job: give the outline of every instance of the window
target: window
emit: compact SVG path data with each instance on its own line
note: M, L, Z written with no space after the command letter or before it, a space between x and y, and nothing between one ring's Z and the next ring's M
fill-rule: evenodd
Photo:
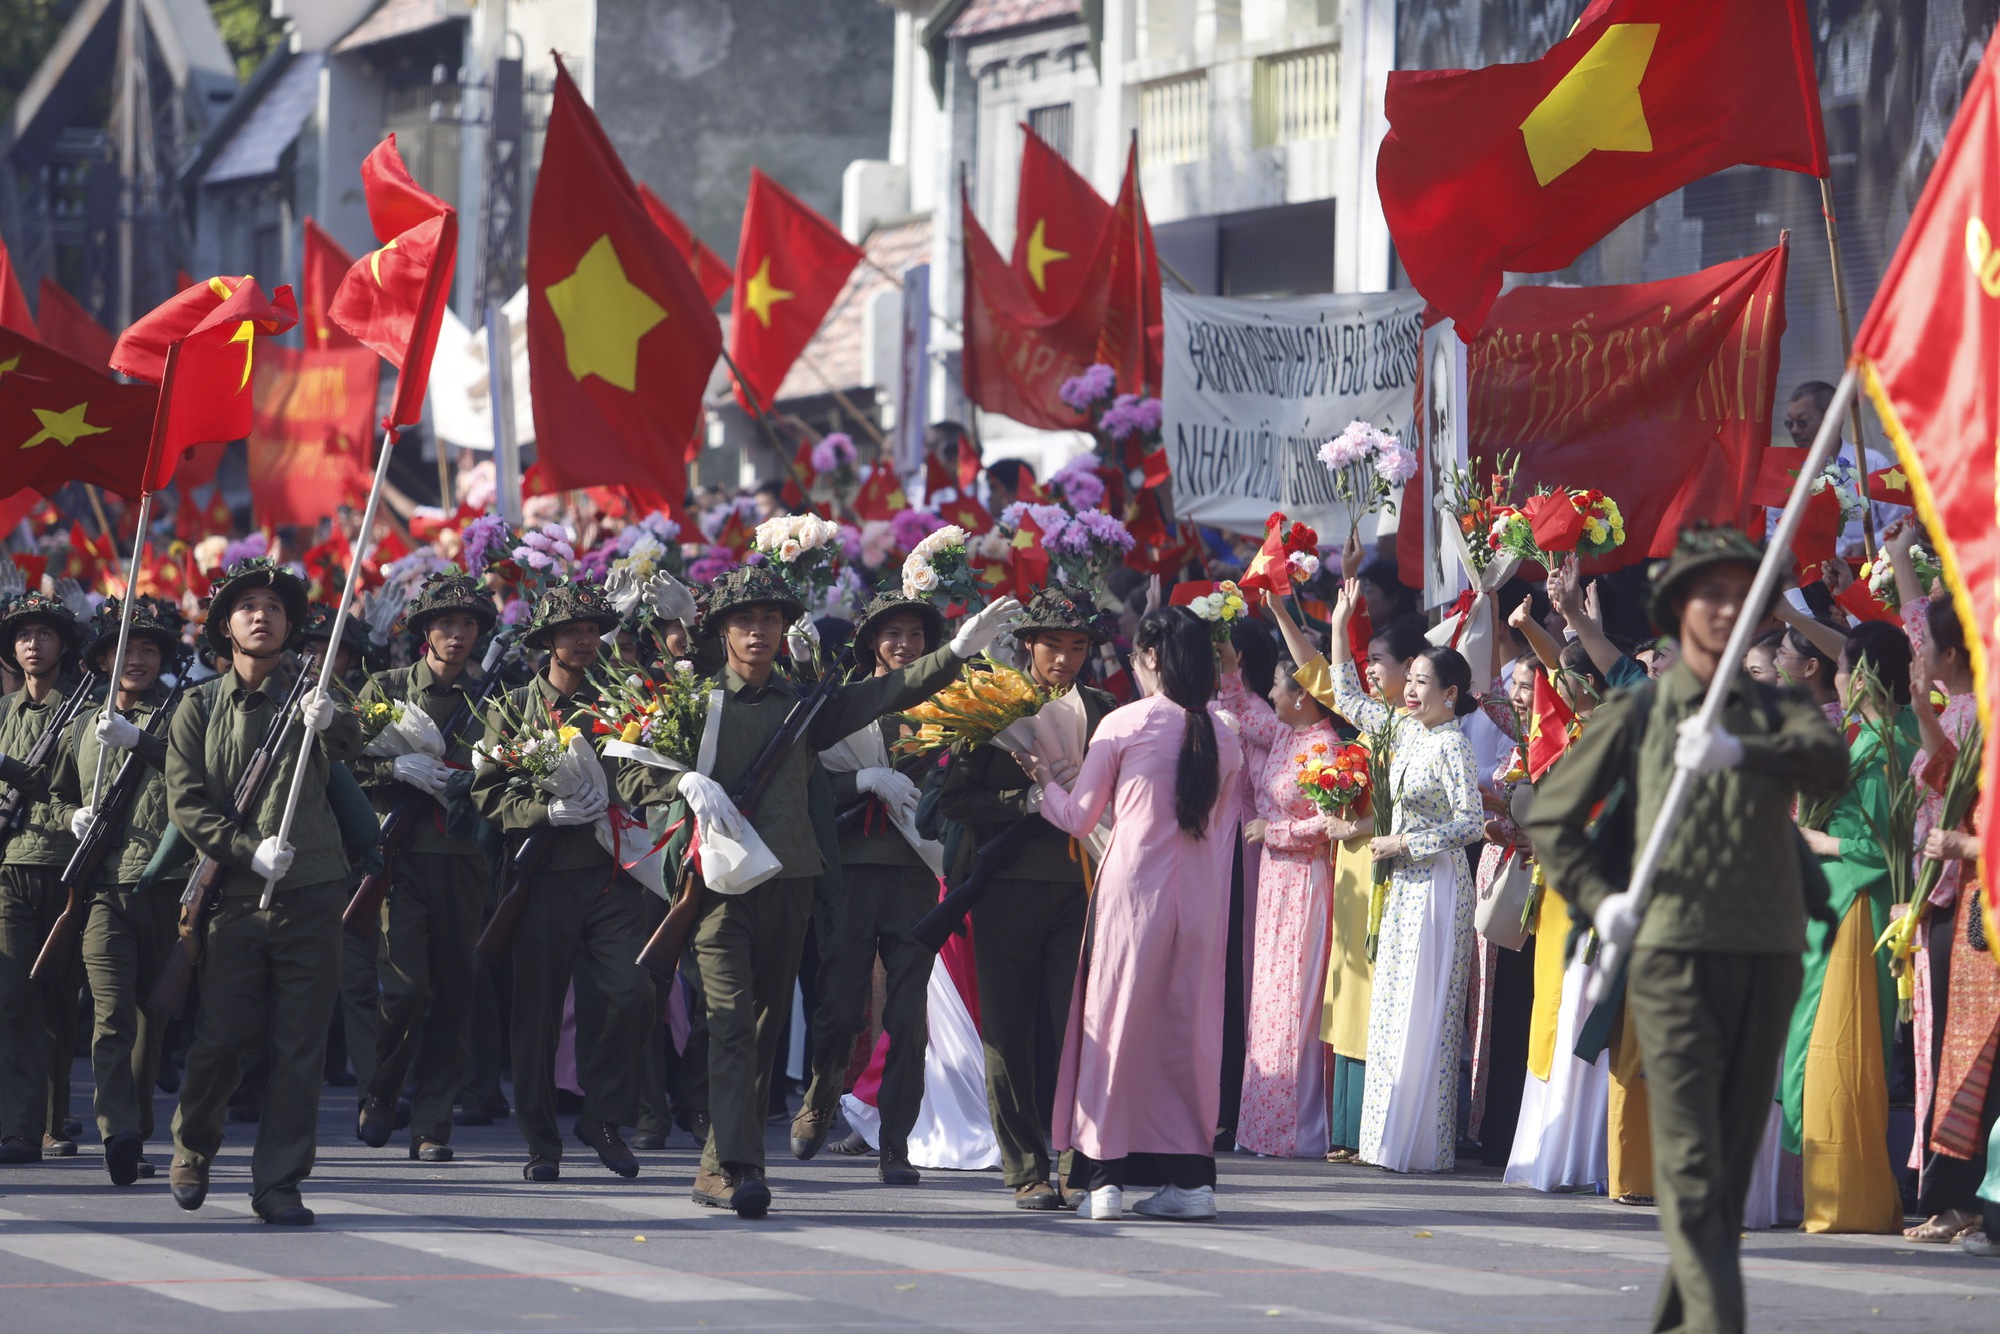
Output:
M1206 70L1143 85L1140 106L1140 153L1147 165L1170 165L1199 161L1209 154L1209 84Z
M1253 135L1256 146L1263 147L1331 137L1335 134L1337 47L1329 46L1261 58L1256 62L1253 78Z
M1031 130L1065 160L1070 160L1072 155L1073 107L1068 103L1030 109L1027 121Z

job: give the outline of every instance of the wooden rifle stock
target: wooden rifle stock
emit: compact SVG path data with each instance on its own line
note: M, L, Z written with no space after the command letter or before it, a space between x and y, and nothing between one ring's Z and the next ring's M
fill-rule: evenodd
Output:
M490 960L499 961L505 957L527 905L529 882L540 872L550 853L557 829L549 827L534 830L524 840L512 859L507 889L495 907L494 912L475 944L476 953Z
M136 751L126 755L86 833L70 859L59 882L66 890L66 904L53 925L29 973L36 982L56 976L65 966L85 908L85 896L107 857L114 851L112 837L121 824L122 815L145 779L145 763ZM178 665L175 682L166 700L147 722L146 735L156 735L167 724L185 688L187 661Z
M75 691L64 699L27 754L21 758L21 763L43 772L54 755L63 733L87 705L100 680L99 674L88 670L80 680ZM25 822L31 795L20 786L14 786L0 801L0 855Z
M199 961L206 924L214 909L225 870L222 863L204 853L190 875L181 899L180 937L175 948L169 951L146 1005L159 1013L176 1018L185 1012L194 969ZM317 655L308 652L300 662L298 674L236 786L227 813L234 824L242 825L253 807L282 750L305 693L316 684L314 670Z
M372 939L391 881L391 870L411 832L421 820L429 816L437 799L414 788L400 799L381 825L382 866L364 876L343 913L343 927L362 940ZM448 755L466 729L472 724L501 679L497 669L510 644L505 635L496 638L481 666L485 674L477 693L462 701L440 732Z
M679 892L665 917L646 942L637 959L639 965L669 981L674 977L700 915L701 902L707 891L699 875L690 869L684 878Z
M931 951L940 950L949 937L960 930L967 915L985 897L995 870L1004 854L1008 853L1041 817L1031 814L1016 820L977 849L971 871L961 883L949 891L912 929L912 938Z

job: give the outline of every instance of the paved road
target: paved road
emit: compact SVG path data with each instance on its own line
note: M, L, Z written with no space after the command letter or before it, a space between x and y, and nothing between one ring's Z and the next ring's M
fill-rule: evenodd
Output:
M161 1177L121 1192L107 1184L98 1152L0 1173L0 1330L202 1330L360 1331L897 1329L1309 1328L1397 1333L1555 1327L1644 1330L1663 1261L1651 1211L1500 1186L1494 1174L1399 1178L1373 1169L1225 1158L1217 1224L1101 1223L1014 1211L995 1173L929 1174L920 1189L892 1193L875 1183L873 1164L828 1156L797 1164L782 1149L783 1126L771 1126L776 1202L769 1220L748 1224L687 1201L695 1154L683 1135L665 1152L644 1154L638 1180L617 1180L576 1148L558 1186L529 1186L518 1176L523 1153L510 1127L460 1130L459 1161L439 1166L409 1163L401 1146L370 1152L352 1139L352 1097L328 1091L318 1169L307 1188L321 1226L294 1233L255 1224L246 1199L248 1127L233 1127L208 1206L194 1215L176 1209ZM1776 1231L1745 1240L1756 1330L1914 1328L1929 1333L2000 1330L2000 1264L1889 1238L1816 1238Z

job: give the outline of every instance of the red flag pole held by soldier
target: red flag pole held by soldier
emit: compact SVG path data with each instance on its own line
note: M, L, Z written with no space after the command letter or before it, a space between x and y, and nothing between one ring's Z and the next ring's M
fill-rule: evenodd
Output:
M1789 546L1801 525L1814 480L1833 456L1840 438L1841 419L1856 392L1856 374L1851 364L1839 383L1804 465L1798 474L1754 579L1742 613L1737 617L1726 648L1708 686L1697 720L1697 730L1702 736L1714 731L1739 669L1763 618L1753 610L1768 606L1779 591L1781 581L1793 566ZM1603 1000L1620 974L1648 900L1660 859L1680 817L1696 771L1678 764L1635 865L1628 890L1634 897L1633 930L1626 939L1603 939L1597 968L1587 984L1586 999L1593 1005Z

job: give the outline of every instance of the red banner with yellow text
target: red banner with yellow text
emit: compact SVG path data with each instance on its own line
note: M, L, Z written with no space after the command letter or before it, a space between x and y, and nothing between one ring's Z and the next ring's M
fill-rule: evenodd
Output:
M1469 451L1483 467L1503 451L1520 455L1514 494L1518 504L1542 485L1600 489L1625 513L1626 544L1587 568L1601 571L1669 554L1680 527L1698 520L1747 526L1759 511L1751 495L1770 436L1784 309L1787 246L1684 276L1646 284L1581 288L1517 287L1498 298L1481 333L1468 347Z
M262 527L316 524L342 503L364 503L372 480L371 439L380 365L376 351L365 347L308 349L262 348L255 364L254 417L248 440L248 466L255 522Z

